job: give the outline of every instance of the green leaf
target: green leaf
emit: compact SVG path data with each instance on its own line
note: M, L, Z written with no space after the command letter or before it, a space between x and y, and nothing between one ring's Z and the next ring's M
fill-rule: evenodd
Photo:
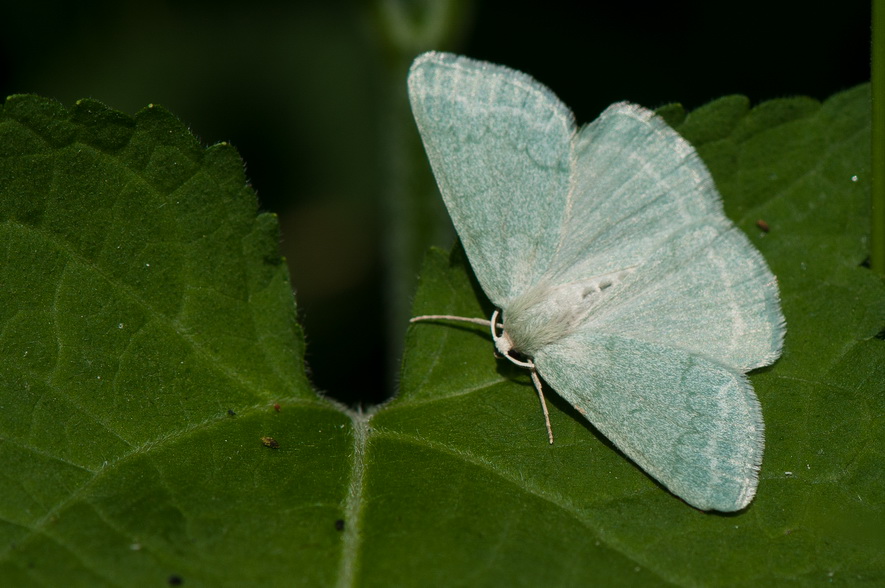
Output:
M50 100L14 95L0 111L0 345L0 462L0 577L3 585L163 585L172 575L192 584L265 584L296 575L318 585L332 579L340 551L340 533L335 529L346 487L349 417L312 393L303 370L303 344L284 261L279 255L277 221L272 215L258 214L255 194L246 185L240 156L227 144L203 149L181 123L160 107L148 107L132 118L85 99L69 110ZM279 450L262 445L264 435L278 440Z
M557 443L548 445L541 410L526 373L494 358L489 334L480 327L423 323L409 327L399 397L366 413L346 411L312 392L303 370L303 345L273 216L258 213L238 155L226 144L203 149L179 122L161 108L148 108L131 118L86 100L69 109L36 97L10 97L0 114L0 228L5 257L0 264L0 450L0 577L5 585L158 585L180 578L185 585L631 585L872 584L885 581L885 557L875 539L885 502L882 475L885 342L875 337L885 322L885 284L865 268L869 163L868 88L864 85L820 104L806 99L777 100L750 109L745 98L726 97L688 115L674 104L663 113L700 150L723 193L727 212L762 250L779 279L788 326L785 353L775 365L750 375L766 414L767 450L757 498L744 513L720 515L697 512L653 482L553 393L547 394ZM459 250L427 254L414 311L488 317L492 312Z

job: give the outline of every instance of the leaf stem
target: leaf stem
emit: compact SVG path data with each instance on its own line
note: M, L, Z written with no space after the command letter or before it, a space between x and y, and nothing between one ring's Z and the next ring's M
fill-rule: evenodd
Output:
M393 383L400 366L405 323L410 314L410 304L422 258L430 245L444 243L452 239L452 231L437 191L409 107L406 86L408 68L414 57L427 50L450 48L461 37L468 19L469 3L464 0L376 0L372 4L372 16L379 34L378 40L387 71L382 99L381 128L379 134L379 151L383 172L381 204L385 221L383 251L385 273L386 328L389 383Z

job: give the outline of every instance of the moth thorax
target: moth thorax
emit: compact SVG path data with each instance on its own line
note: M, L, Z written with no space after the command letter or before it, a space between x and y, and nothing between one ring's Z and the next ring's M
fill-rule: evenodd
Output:
M543 347L558 340L574 331L575 323L575 315L569 311L549 313L550 308L534 308L525 313L506 312L503 324L503 332L510 344L510 351L528 357L532 357Z

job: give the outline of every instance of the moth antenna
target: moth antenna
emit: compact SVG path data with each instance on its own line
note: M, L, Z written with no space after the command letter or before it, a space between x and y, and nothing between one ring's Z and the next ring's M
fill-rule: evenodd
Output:
M552 427L550 422L548 409L546 403L545 397L543 393L541 382L533 365L530 371L531 377L541 402L543 412L548 435L549 442L552 446L554 439L552 431Z
M449 315L421 315L409 319L410 324L421 321L434 320L449 320L472 323L488 327L491 326L491 322L487 319L464 317Z

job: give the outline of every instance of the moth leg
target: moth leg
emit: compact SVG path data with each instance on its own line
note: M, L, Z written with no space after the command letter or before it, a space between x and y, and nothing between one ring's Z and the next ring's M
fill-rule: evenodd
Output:
M533 365L530 369L531 377L539 397L544 415L550 445L554 443L554 439L545 398L543 393L541 381Z

